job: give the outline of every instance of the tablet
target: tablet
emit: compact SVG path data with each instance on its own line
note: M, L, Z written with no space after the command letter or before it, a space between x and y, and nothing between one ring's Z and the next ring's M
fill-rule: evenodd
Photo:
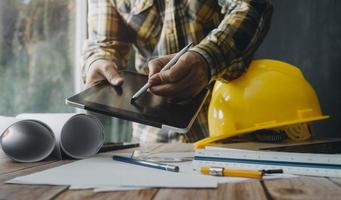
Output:
M173 130L180 133L184 133L189 130L207 97L209 93L209 90L205 88L195 97L183 103L171 103L165 98L147 92L133 103L130 102L131 98L148 80L147 76L127 71L123 71L122 75L125 81L122 86L113 86L108 83L109 82L103 81L71 97L66 99L66 104L87 110L100 113L107 115L156 127L168 130Z

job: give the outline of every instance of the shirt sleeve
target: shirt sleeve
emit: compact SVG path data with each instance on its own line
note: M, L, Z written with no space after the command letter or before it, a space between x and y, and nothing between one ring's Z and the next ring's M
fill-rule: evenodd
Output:
M121 17L114 6L114 2L110 0L88 0L88 39L86 39L84 43L81 61L82 73L83 82L85 80L86 74L91 64L95 61L101 59L112 61L118 66L119 70L123 69L127 66L128 60L130 54L131 44L132 35L130 35L130 31L124 23Z
M210 80L221 79L229 81L239 77L247 68L253 54L263 40L269 29L273 7L267 0L219 0L222 4L222 13L225 14L223 19L216 29L212 30L198 45L190 49L200 54L207 61L210 72Z

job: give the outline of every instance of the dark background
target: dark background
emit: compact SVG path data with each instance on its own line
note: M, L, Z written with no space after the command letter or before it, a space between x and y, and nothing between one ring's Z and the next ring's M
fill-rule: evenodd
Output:
M319 98L323 114L331 115L331 118L323 121L312 123L313 133L318 136L334 136L341 137L341 40L341 0L272 0L274 11L270 30L265 40L256 53L255 58L268 58L281 60L299 67L303 72L306 78L312 85L315 89Z

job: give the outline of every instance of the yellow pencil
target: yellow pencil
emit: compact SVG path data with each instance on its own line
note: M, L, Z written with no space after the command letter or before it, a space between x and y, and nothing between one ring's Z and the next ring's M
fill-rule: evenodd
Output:
M238 177L251 178L258 179L262 179L263 175L266 174L283 173L283 170L279 169L273 170L250 170L234 169L230 169L219 167L202 167L200 171L201 171L202 174L204 174L216 176L225 176Z

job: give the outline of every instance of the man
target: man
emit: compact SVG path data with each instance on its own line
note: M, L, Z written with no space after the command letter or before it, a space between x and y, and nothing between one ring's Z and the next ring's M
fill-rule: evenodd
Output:
M269 28L272 11L272 5L266 0L209 0L205 1L177 0L154 1L150 0L89 0L89 15L88 19L89 29L89 37L85 44L85 50L83 56L83 79L88 86L105 79L113 85L122 85L124 81L119 72L127 66L131 48L133 45L135 50L135 63L137 71L141 73L148 73L151 93L169 98L174 101L184 100L195 96L205 87L217 78L228 81L239 77L246 69L255 51L262 41ZM203 108L190 132L185 135L163 131L155 128L134 124L133 131L133 137L141 142L152 141L158 142L181 141L192 142L207 136L207 108ZM162 68L176 53L190 42L194 42L194 47L184 54L170 70L159 72Z

